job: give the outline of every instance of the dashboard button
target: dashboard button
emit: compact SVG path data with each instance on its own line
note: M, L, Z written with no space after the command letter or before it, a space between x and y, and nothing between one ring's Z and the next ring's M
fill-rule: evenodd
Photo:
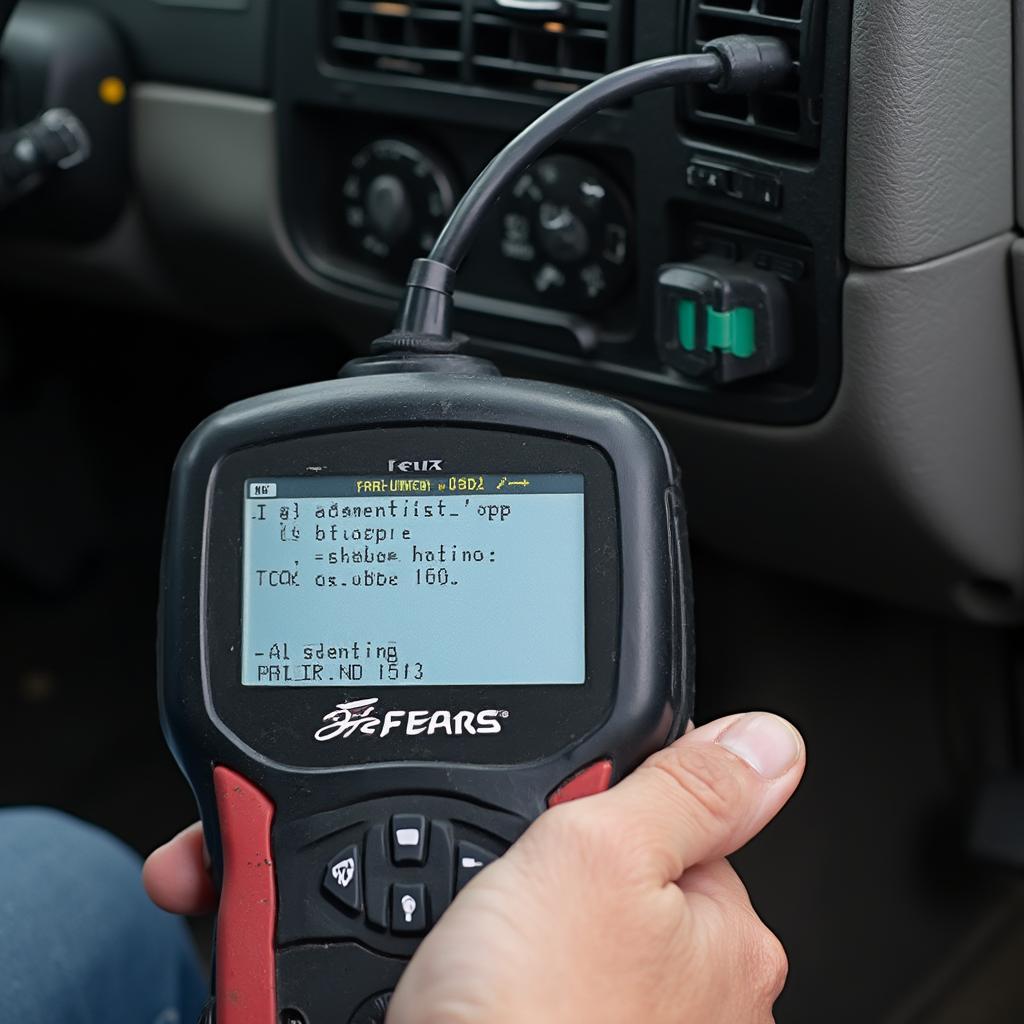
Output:
M729 172L725 169L701 164L691 164L687 170L687 182L691 187L710 192L725 193L728 189Z
M765 208L772 209L779 209L782 204L782 187L779 182L771 178L760 176L755 179L751 194L751 201Z

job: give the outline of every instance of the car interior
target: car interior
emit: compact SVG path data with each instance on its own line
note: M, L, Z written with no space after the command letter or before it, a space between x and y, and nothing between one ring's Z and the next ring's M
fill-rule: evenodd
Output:
M155 644L161 544L172 461L192 427L228 402L332 377L391 327L411 261L427 254L463 191L515 134L565 96L630 63L698 50L709 39L745 32L782 39L795 62L783 87L745 97L695 85L644 93L589 118L527 170L489 213L459 279L453 326L510 377L575 385L621 398L654 420L678 460L692 547L698 723L752 707L784 714L804 733L808 773L790 807L734 860L761 915L786 946L791 974L775 1015L782 1024L1006 1024L1024 1019L1024 511L1024 398L1017 302L1024 299L1023 7L1005 0L26 0L7 6L0 84L0 453L7 483L0 532L0 636L3 648L0 805L51 805L104 827L144 854L196 818L195 802L161 736L155 689ZM711 292L757 303L765 322L755 336L738 309L711 310L699 337L694 312ZM210 922L197 919L193 931L209 956Z

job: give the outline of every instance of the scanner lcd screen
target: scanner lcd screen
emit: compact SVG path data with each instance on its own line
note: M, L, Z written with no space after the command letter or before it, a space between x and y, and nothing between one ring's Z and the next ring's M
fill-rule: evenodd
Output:
M248 686L579 685L585 681L585 617L584 478L580 474L419 475L247 479L243 496L242 684Z

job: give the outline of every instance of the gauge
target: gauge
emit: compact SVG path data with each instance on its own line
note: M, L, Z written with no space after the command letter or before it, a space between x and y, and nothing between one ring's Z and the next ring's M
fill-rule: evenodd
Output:
M584 312L602 307L619 295L631 276L633 257L633 234L631 208L624 194L607 174L591 162L572 156L558 155L543 159L519 178L502 210L501 254L508 262L518 264L534 293L545 304Z
M353 156L342 190L344 222L351 249L362 258L400 272L406 271L413 260L429 252L454 206L455 193L451 178L439 160L418 146L398 139L380 139L366 146Z

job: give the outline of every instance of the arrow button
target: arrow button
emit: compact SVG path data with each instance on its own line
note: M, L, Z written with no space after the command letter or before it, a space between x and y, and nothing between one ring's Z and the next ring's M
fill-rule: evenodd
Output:
M456 892L460 891L467 884L485 867L497 859L496 855L470 842L459 842L457 846L456 869Z

